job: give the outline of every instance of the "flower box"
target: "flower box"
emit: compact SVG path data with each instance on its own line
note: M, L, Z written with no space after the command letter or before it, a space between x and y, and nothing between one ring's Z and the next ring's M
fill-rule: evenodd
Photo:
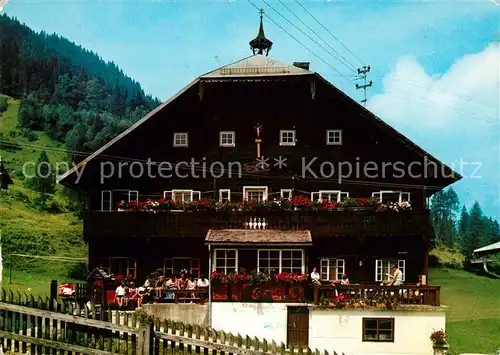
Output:
M272 299L271 290L269 286L267 285L262 285L254 288L251 293L251 299L257 301L271 301Z
M285 285L283 284L276 284L278 285L273 285L269 287L271 298L274 301L284 301L285 299Z
M305 290L304 285L290 285L288 292L288 300L299 301L304 301L305 297Z
M241 301L243 300L243 296L244 290L246 285L238 283L234 284L231 284L230 289L231 301Z
M228 300L228 286L227 284L223 284L221 285L214 285L212 288L212 300L217 301L223 301Z

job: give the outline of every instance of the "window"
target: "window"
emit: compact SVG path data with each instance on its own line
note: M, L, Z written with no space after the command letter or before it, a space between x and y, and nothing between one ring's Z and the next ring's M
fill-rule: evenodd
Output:
M363 318L363 341L384 342L394 342L394 318Z
M250 201L266 201L268 197L268 188L264 186L258 186L254 187L244 187L243 189L243 193L245 200Z
M172 190L170 191L164 191L164 198L168 200L175 200L181 202L191 202L194 200L200 200L201 198L201 192L199 191L187 190Z
M213 270L227 274L232 273L238 269L237 254L237 249L214 249L214 257Z
M104 190L102 191L101 192L101 211L111 211L112 209L112 192L109 190Z
M376 260L375 273L375 281L378 282L388 281L392 276L392 265L397 264L399 269L401 270L402 274L403 281L405 281L405 260L383 259Z
M345 259L325 258L320 258L320 276L321 280L332 281L337 281L342 279L342 276L345 272Z
M231 194L230 189L220 189L219 192L219 201L222 202L230 202L231 200Z
M131 201L138 201L139 197L138 195L138 191L134 190L129 190L128 193L128 199L129 203Z
M220 146L223 147L234 147L235 145L235 132L227 131L221 131L220 134Z
M295 136L295 130L281 130L280 133L280 145L283 146L294 146L296 141Z
M188 133L174 133L173 144L174 147L188 147Z
M137 276L137 267L136 260L126 257L110 257L108 258L101 258L99 267L109 274L117 275L121 275L125 277L132 274L135 279Z
M342 130L327 130L326 137L326 144L329 145L342 145Z
M338 191L334 190L321 190L323 191L315 192L311 193L311 200L316 201L324 201L322 200L333 202L331 201L336 201L340 202L345 200L345 199L349 197L349 193L347 192Z
M303 250L296 249L294 250L258 250L258 258L257 262L258 266L257 268L258 272L269 271L273 271L281 273L283 272L294 273L304 273L304 259Z
M281 199L291 199L293 195L291 189L281 189L280 191L280 195Z
M200 277L200 259L188 257L174 257L172 258L168 258L164 259L164 263L163 267L164 275L170 276L175 274L177 276L180 271L184 269L188 270L193 276Z
M406 202L404 201L410 202L410 195L412 195L408 192L396 191L378 191L380 192L376 192L372 193L372 197L379 199L380 203L395 202Z

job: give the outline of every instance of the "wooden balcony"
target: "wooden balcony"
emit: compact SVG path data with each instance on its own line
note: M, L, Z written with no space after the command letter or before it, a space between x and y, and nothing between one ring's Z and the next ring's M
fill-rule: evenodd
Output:
M84 222L84 237L97 237L110 236L121 237L125 236L144 237L148 236L165 237L193 237L204 238L209 229L251 229L310 230L314 237L342 236L411 235L428 235L430 231L429 216L429 211L378 212L370 211L320 211L316 212L308 211L228 212L159 212L155 213L128 211L91 211L86 214Z
M339 285L335 286L329 285L323 285L315 287L313 294L315 304L324 306L341 308L347 304L356 307L356 305L362 306L378 306L392 304L409 304L433 306L440 306L440 286L435 286L427 285L421 286L415 285L393 286L367 285L351 285L347 286Z

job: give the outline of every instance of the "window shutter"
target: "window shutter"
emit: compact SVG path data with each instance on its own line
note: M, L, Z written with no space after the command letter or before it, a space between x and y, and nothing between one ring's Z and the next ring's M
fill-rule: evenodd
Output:
M193 191L192 194L192 200L201 200L201 191Z
M164 199L168 200L172 200L173 196L173 195L172 191L164 191L164 195L163 193Z
M101 192L101 211L108 211L112 210L112 192L109 190L104 190L102 191Z
M375 277L375 281L378 282L382 282L382 272L383 274L382 260L378 259L377 261L376 259Z
M134 190L129 190L128 195L128 202L134 201L138 201L139 197L138 199L138 191Z
M405 281L405 260L398 260L398 267L401 271L402 273L402 277L404 283Z
M338 259L336 260L337 272L337 280L341 280L342 278L342 276L345 272L345 260L343 259Z

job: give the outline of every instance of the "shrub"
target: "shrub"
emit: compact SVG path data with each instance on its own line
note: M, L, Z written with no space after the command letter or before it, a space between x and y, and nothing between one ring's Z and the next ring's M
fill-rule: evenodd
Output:
M466 258L461 252L456 249L450 248L443 246L439 246L430 251L430 256L437 259L438 265L453 268L463 268L465 263Z
M2 96L0 96L0 113L2 113L6 111L8 106L8 102L6 97Z

